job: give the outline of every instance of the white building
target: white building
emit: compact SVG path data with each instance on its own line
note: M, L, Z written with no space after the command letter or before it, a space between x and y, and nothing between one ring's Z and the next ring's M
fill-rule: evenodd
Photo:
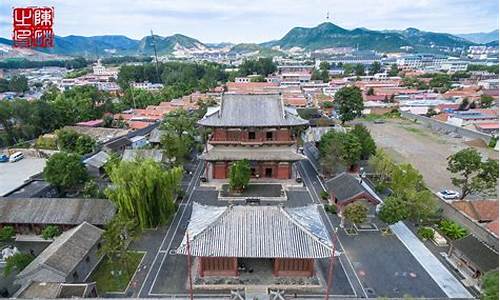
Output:
M163 88L163 84L157 83L151 83L147 81L143 82L135 82L131 84L132 87L136 89L139 89L151 91L155 91L159 90Z

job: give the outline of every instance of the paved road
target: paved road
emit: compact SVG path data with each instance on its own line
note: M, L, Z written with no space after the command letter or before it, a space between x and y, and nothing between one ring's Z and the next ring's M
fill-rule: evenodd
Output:
M379 296L401 297L405 292L415 296L431 297L458 296L465 298L472 297L456 278L452 276L449 272L420 241L413 233L408 234L402 228L399 232L396 227L396 239L384 239L380 234L362 233L356 238L350 237L344 234L337 235L340 244L347 243L349 252L343 257L350 256L352 258L347 257L348 263L356 262L354 274L351 278L356 278L361 285L361 289L366 297L368 291L370 297ZM307 151L307 144L304 152L309 159L300 163L299 169L309 190L316 201L320 201L319 194L321 190L321 180L317 175L314 165L309 160L316 160L313 155L314 151ZM333 229L335 222L335 218L323 212L323 216ZM383 281L378 280L383 272L386 276ZM393 277L390 285L386 284L389 276ZM387 253L391 253L391 260L388 261ZM411 276L400 276L400 274L411 274ZM358 274L364 276L360 281ZM423 261L423 257L427 257L428 261ZM364 248L364 244L372 246ZM401 223L408 230L405 225Z
M185 192L185 196L182 200L172 222L167 226L162 227L139 241L138 243L143 246L147 245L148 240L152 242L147 249L147 254L143 263L147 267L142 267L141 271L137 272L133 280L135 288L132 292L134 297L148 297L152 290L157 278L160 269L165 259L168 255L168 251L171 247L174 240L179 238L179 230L181 224L185 224L189 216L192 203L192 195L195 188L198 184L200 176L203 170L203 164L200 160L197 164Z
M299 171L313 200L313 202L319 204L321 203L320 192L323 190L322 183L317 174L313 166L309 160L304 160L299 163ZM367 298L367 294L363 288L359 278L356 273L347 255L343 254L339 256L339 261L356 296L362 298ZM337 242L336 246L341 253L345 253L342 243L338 237L336 232L336 228L333 224L322 206L320 206L320 213L326 226L333 238Z

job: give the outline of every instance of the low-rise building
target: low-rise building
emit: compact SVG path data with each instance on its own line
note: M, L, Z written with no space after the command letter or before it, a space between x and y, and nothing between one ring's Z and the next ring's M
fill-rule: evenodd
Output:
M64 230L72 228L86 222L101 227L105 226L112 218L115 214L116 210L115 205L110 201L106 199L61 198L0 198L0 227L9 225L14 227L17 234L40 234L43 229L48 225L55 225Z
M21 286L19 294L26 293L26 289L34 283L84 283L90 275L99 262L102 257L97 253L101 246L100 242L103 230L84 221L82 224L63 233L58 237L39 255L25 268L16 276L15 282Z

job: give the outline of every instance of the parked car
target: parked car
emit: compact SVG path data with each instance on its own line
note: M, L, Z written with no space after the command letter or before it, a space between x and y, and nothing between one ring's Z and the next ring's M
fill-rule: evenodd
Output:
M12 162L16 162L24 158L24 154L21 152L18 152L14 153L14 154L10 156L9 161L9 162L14 163Z
M6 155L2 154L1 156L0 154L0 163L4 162L8 162L9 161L9 157Z
M450 190L444 190L437 193L437 195L441 198L447 200L451 200L459 198L460 195L459 192L454 191Z

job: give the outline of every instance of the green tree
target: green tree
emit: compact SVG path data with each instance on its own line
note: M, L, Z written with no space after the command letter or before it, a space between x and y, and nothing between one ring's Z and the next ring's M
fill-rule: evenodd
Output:
M87 135L80 135L77 139L76 141L75 150L74 152L78 154L82 155L93 152L95 148L96 144L96 142L94 139Z
M42 231L42 236L44 240L52 239L60 235L61 233L61 231L59 227L55 225L47 225Z
M23 253L16 253L6 259L6 263L4 267L4 276L6 277L8 276L14 271L20 272L21 271L32 262L34 258L32 255Z
M448 157L448 165L447 169L456 176L452 177L452 183L456 186L461 189L461 200L472 193L476 192L480 192L484 194L490 194L494 189L497 183L498 177L498 161L489 159L483 162L480 153L473 148L466 148Z
M324 70L328 71L329 70L331 66L330 65L327 61L324 61L320 62L319 68L320 70Z
M355 65L354 66L354 74L357 76L363 76L367 75L365 73L365 66L362 64L357 64Z
M396 64L392 64L388 73L388 76L392 77L400 75L399 74L399 70L397 65Z
M361 116L364 108L363 100L361 91L358 87L352 86L342 87L339 91L337 91L334 97L335 101L335 105L337 113L340 114L340 119L343 125L346 121L350 121L357 117Z
M482 291L481 300L495 300L499 299L499 272L498 270L494 270L485 274L482 279Z
M87 176L86 169L81 160L79 155L64 152L60 152L53 155L49 158L43 171L43 175L45 180L55 186L59 191L64 193L67 190L75 188L83 183L87 180Z
M9 90L13 92L19 93L23 93L27 91L28 91L29 87L28 86L28 82L27 78L23 75L15 75L10 79L9 84Z
M98 185L95 180L87 180L89 181L85 182L84 186L81 192L83 198L103 198L104 195L101 193Z
M229 177L229 184L232 190L241 192L241 191L245 190L248 184L250 179L251 173L250 163L246 160L241 160L233 163L230 168Z
M451 79L449 75L447 74L441 73L437 73L433 75L432 78L429 83L430 87L437 88L442 88L442 90L447 90L451 88Z
M351 75L354 73L354 65L350 64L343 64L342 67L344 71L344 75L350 76Z
M365 222L367 220L368 208L364 205L360 203L352 203L348 205L347 205L343 211L343 215L350 223L355 224L361 224Z
M139 228L135 221L126 218L119 214L117 214L110 223L108 223L102 237L103 243L101 248L99 251L99 255L104 256L109 260L118 263L121 271L129 272L128 266L130 255L129 257L128 247L131 241L135 240L140 232Z
M392 170L391 177L391 188L396 195L402 195L409 191L418 191L423 189L424 187L423 177L418 170L414 168L411 164L402 164Z
M382 69L382 66L380 62L376 61L370 65L369 70L370 74L373 75L379 73L381 73Z
M361 157L362 150L362 145L359 140L357 136L351 133L343 135L341 142L342 147L341 150L340 160L347 166L352 170L354 166L358 163Z
M491 96L486 95L482 95L480 98L480 104L481 108L487 108L491 107L494 101L494 98Z
M181 167L175 167L168 170L164 170L161 165L147 158L146 160L124 161L106 166L106 171L110 178L112 185L105 192L108 198L116 204L118 208L118 213L127 219L136 222L141 229L147 228L151 228L168 221L175 209L174 199L180 190L180 185L183 171Z
M377 149L376 146L375 142L372 137L369 130L364 125L360 124L356 124L351 132L351 133L357 137L361 145L361 151L360 158L364 160L368 160L370 156L375 154Z
M394 163L385 152L381 149L377 149L375 155L371 156L369 160L369 164L374 168L374 170L382 183L385 184L389 183L389 181L393 173L394 168L398 167Z
M191 151L194 144L196 132L195 129L196 121L196 117L183 110L179 109L165 115L164 119L161 126L162 131L161 144L166 155L171 159L175 159L176 164L182 164Z
M352 133L343 133L332 130L322 136L319 144L320 158L320 162L327 173L330 174L334 173L341 164L351 168L359 162L362 150L362 146L357 136Z
M395 196L388 196L384 201L378 214L379 218L384 222L389 225L391 225L403 220L407 219L409 216L409 210L406 202L400 198Z
M9 225L5 225L7 226L3 226L0 230L0 242L4 242L11 241L15 235L16 234L15 231L14 227Z

